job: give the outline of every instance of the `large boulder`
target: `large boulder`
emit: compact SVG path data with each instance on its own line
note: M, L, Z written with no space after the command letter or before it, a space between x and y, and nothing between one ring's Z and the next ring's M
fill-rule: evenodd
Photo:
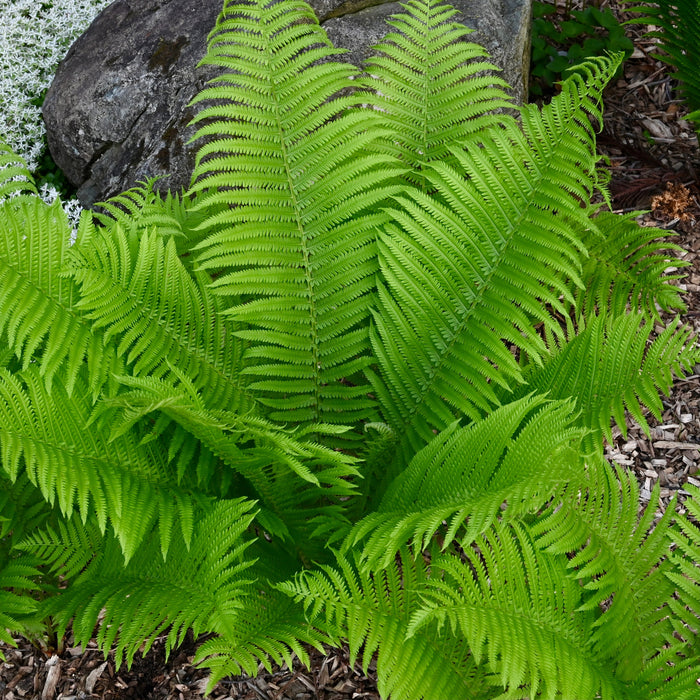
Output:
M84 34L76 41L61 64L45 100L43 110L52 157L78 191L79 199L85 207L131 187L148 177L168 175L159 183L162 188L177 189L188 186L196 147L187 143L193 132L188 124L194 113L188 103L214 73L214 68L196 67L206 50L206 39L222 6L222 0L117 0L101 12ZM520 102L525 94L529 56L529 35L531 0L457 0L452 3L463 13L462 21L476 30L471 38L485 45L513 88L513 96ZM386 32L385 18L401 10L399 4L372 0L310 0L334 45L349 49L348 59L358 65Z

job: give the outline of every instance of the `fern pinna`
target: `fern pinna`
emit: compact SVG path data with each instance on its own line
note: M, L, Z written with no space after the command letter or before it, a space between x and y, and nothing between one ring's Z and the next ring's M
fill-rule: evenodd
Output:
M199 151L191 188L184 194L157 195L147 182L82 215L75 244L60 206L42 203L21 163L5 148L0 221L0 505L0 640L11 644L11 633L37 634L47 616L79 645L93 638L121 664L165 633L169 650L189 631L206 636L196 660L211 670L209 689L222 677L308 656L308 648L346 643L365 668L375 658L380 694L399 700L461 698L691 698L697 695L699 580L698 492L691 490L682 515L672 504L656 522L657 494L640 514L635 480L606 464L602 447L614 421L624 431L626 410L641 423L661 410L659 395L700 360L691 332L676 321L651 337L660 312L683 309L675 275L665 273L675 249L661 233L590 203L605 188L594 147L603 90L620 59L596 58L566 80L550 106L511 106L482 48L470 43L452 8L431 0L406 3L363 70L342 62L308 7L297 1L226 0L204 59L222 72L196 99Z

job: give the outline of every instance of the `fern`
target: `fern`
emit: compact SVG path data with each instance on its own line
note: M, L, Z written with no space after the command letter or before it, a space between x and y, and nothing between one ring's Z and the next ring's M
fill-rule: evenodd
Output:
M582 244L570 222L594 227L579 203L595 188L595 157L591 149L592 129L586 111L600 117L597 99L617 63L600 62L588 68L588 91L582 94L584 78L576 74L564 87L560 96L537 117L533 107L523 111L523 132L514 120L486 132L467 150L454 150L457 168L437 163L426 176L437 193L437 198L409 191L392 212L393 223L385 227L380 239L379 257L384 284L380 284L372 340L381 374L372 383L386 414L386 420L402 438L396 457L399 464L429 439L433 429L443 429L461 413L474 418L497 405L496 387L508 388L523 381L522 373L506 342L539 361L546 350L535 326L540 323L555 335L561 333L548 308L564 311L559 295L572 299L568 288L561 281L562 275L580 285Z
M624 431L626 411L640 422L662 409L659 395L700 360L691 330L674 321L654 337L660 311L684 308L674 274L665 273L676 250L663 235L591 204L594 195L607 196L594 145L602 92L620 58L599 58L580 67L549 106L513 108L484 53L454 21L454 9L431 0L412 0L391 21L392 29L362 70L341 62L309 8L300 1L226 0L203 59L223 72L196 97L198 157L188 193L157 195L150 180L82 215L75 244L59 206L41 203L20 163L2 147L0 227L0 639L11 644L11 633L33 634L47 615L82 644L95 637L101 649L128 664L162 634L169 652L189 631L206 636L195 659L211 670L209 691L222 677L308 657L308 648L345 643L366 668L376 658L380 694L399 700L459 698L694 698L698 658L697 493L686 501L687 517L673 503L655 524L657 495L640 515L636 483L604 462L603 445L613 419Z
M124 658L130 663L138 649L145 643L144 653L148 650L157 636L167 627L166 652L182 643L187 629L192 629L197 636L202 629L224 631L235 624L237 598L245 594L250 584L245 572L253 563L244 559L243 554L248 545L244 533L253 516L249 513L250 503L239 501L221 501L199 520L192 547L187 549L182 539L174 546L165 562L160 555L160 542L154 538L144 541L135 556L125 565L120 545L116 538L107 537L98 553L69 589L56 598L49 599L42 610L47 614L55 614L60 632L64 632L72 618L75 641L85 646L90 640L100 612L105 611L97 642L108 649L117 639L116 660L118 667Z
M391 697L396 699L421 698L425 700L439 700L446 697L479 698L492 697L487 676L474 662L463 639L458 636L447 639L434 628L421 630L408 637L411 613L420 603L427 587L428 578L424 567L402 550L400 567L392 562L373 576L353 566L352 562L339 556L337 569L330 567L314 572L304 572L294 583L283 584L281 588L302 602L310 619L323 628L329 627L339 631L348 641L352 665L360 653L365 673L371 659L377 654L378 689L382 697ZM438 675L425 661L428 657L441 668Z
M690 118L700 126L700 78L697 71L700 54L698 50L698 41L700 37L700 5L697 0L651 0L628 8L628 11L642 15L631 20L634 23L643 23L653 25L656 29L648 35L659 39L664 53L657 56L676 69L676 76L680 82L681 92L691 110ZM623 0L627 5L636 0Z
M36 197L7 202L0 208L0 266L3 273L0 279L0 330L7 344L23 362L25 367L37 360L48 387L59 368L64 373L69 394L83 364L86 360L90 371L92 388L96 392L107 379L108 373L117 370L113 349L105 346L101 334L95 333L88 322L76 307L78 297L75 282L62 276L70 244L70 227L59 201L49 206Z
M268 3L262 1L243 4L225 2L223 14L211 35L206 63L229 70L194 99L225 101L201 110L194 121L214 120L199 129L195 138L214 137L200 147L191 193L207 192L198 207L225 204L228 208L207 219L208 234L198 258L204 269L224 269L213 288L237 299L228 311L235 319L253 326L236 334L250 341L246 374L256 378L250 386L277 419L310 422L353 422L368 415L367 386L338 381L356 376L367 366L369 299L376 267L374 259L374 228L383 217L368 210L387 195L389 179L402 169L387 158L366 150L382 133L374 110L358 108L368 97L361 92L337 96L353 88L354 67L327 60L339 52L331 47L312 12L291 3Z
M635 213L621 216L602 211L596 218L596 235L586 242L589 254L582 272L583 287L573 291L576 302L576 314L588 317L598 313L615 317L624 315L628 307L650 318L660 320L658 305L663 311L686 310L680 291L673 283L682 275L665 273L669 266L684 268L687 262L671 256L681 248L662 240L669 233L653 228L640 226L634 222ZM611 239L616 242L615 246L610 245Z
M454 425L442 432L416 455L399 477L394 480L375 512L368 515L355 526L348 543L353 546L368 536L362 552L369 568L389 566L398 550L409 540L416 551L426 549L439 531L441 547L446 549L456 537L464 548L503 516L502 506L507 503L506 514L516 516L536 510L547 502L552 494L570 482L576 483L580 477L580 443L583 431L573 426L572 403L544 403L542 397L527 397L495 410L487 417L460 429Z
M429 163L451 160L451 147L490 126L498 125L500 121L494 110L510 107L510 101L503 89L507 84L494 74L496 67L483 59L488 57L483 47L465 41L470 31L461 24L450 21L458 13L455 9L432 0L424 3L410 2L403 7L411 11L395 17L387 23L397 31L388 33L366 62L364 84L374 93L373 102L379 110L381 122L391 135L385 142L385 150L408 166L407 181L426 187L423 171Z
M23 194L36 194L37 190L27 164L25 160L12 151L12 150L6 143L0 142L0 204L4 204L6 199L12 197Z

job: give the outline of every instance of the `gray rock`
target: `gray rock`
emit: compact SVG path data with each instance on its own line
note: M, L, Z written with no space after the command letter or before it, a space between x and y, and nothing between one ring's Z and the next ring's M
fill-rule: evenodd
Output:
M77 189L80 201L85 207L118 193L151 176L169 176L158 183L161 188L179 189L189 184L196 146L186 144L194 130L187 125L195 112L187 104L216 72L215 68L196 67L206 50L206 39L222 6L222 0L117 0L106 8L71 48L57 72L43 106L51 156ZM485 45L511 85L516 99L521 101L526 93L531 0L453 0L453 4L463 13L462 21L477 30L470 38ZM358 65L369 54L370 48L381 40L387 29L384 19L402 9L397 3L380 0L310 0L333 44L350 50L347 59Z
M117 0L101 12L87 30L72 46L58 70L43 105L49 148L55 161L78 191L80 202L88 205L129 188L147 177L172 174L161 185L175 190L188 185L193 163L193 151L185 144L194 132L187 125L195 113L187 104L215 73L215 69L195 68L206 51L206 36L214 25L222 4L221 0Z

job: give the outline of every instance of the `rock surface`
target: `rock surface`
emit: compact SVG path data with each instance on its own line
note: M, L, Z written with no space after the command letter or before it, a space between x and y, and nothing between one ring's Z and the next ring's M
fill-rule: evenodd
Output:
M186 144L194 132L187 126L194 113L188 103L216 70L195 67L206 51L206 36L214 25L223 0L117 0L106 8L71 48L57 72L43 106L51 155L77 189L80 201L85 207L118 193L148 177L170 175L158 183L161 188L179 189L188 185L196 146ZM497 65L501 66L517 100L523 100L527 81L531 0L452 0L463 15L460 19L477 31L470 38L485 45ZM401 10L398 3L379 0L310 0L334 45L350 49L346 60L359 64L386 32L385 18Z

